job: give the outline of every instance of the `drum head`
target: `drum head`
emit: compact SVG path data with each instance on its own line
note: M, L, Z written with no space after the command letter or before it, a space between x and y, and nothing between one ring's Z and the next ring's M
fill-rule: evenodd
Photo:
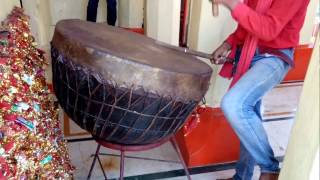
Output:
M211 73L211 68L207 65L194 57L162 46L154 40L139 34L104 24L98 24L96 23L78 20L65 20L58 23L56 27L56 30L63 34L63 37L75 42L94 49L123 59L127 59L135 62L162 69L174 72L197 74Z

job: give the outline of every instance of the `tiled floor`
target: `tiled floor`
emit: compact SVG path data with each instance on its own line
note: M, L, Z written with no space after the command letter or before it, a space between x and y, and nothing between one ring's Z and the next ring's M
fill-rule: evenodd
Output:
M266 96L264 100L265 110L265 117L269 119L271 118L289 116L293 116L298 104L298 101L301 90L301 85L296 86L291 86L276 88ZM84 141L82 142L77 142L69 143L69 149L73 164L76 168L75 175L75 179L79 180L86 179L93 158L89 156L94 153L96 148L96 143L93 141ZM134 176L153 173L164 172L180 169L182 169L181 164L174 162L164 162L133 159L125 159L125 176ZM289 137L291 128L293 124L293 119L288 119L290 120L268 122L264 124L269 137L270 142L275 152L276 156L284 156ZM158 148L147 151L135 153L129 153L125 155L137 157L159 159L162 160L175 161L179 160L177 155L170 143L167 143ZM110 179L119 177L119 171L120 165L118 157L110 156L102 156L102 163ZM217 178L227 178L231 177L235 170L230 170L194 175L191 178L195 180L214 180ZM103 179L103 175L97 162L91 179ZM118 152L108 149L102 148L101 152L114 154L118 155ZM187 177L176 177L168 179L172 180L183 180ZM259 173L257 168L254 179L258 179ZM130 178L133 179L140 179L138 178Z
M95 152L96 144L94 141L85 141L83 142L69 143L69 149L73 163L76 167L75 179L85 179L88 174L93 158L89 156ZM173 170L182 169L182 167L179 163L165 162L130 159L125 159L125 176L133 176L153 173L170 171ZM271 122L265 123L265 127L268 133L270 142L275 152L276 156L283 156L285 152L292 123L292 120L285 120L287 121ZM128 156L158 159L162 160L175 161L179 160L173 148L170 143L167 143L158 148L147 151L135 153L127 153ZM106 156L101 156L102 163L108 175L108 178L117 178L119 175L119 171L120 165L118 157ZM234 170L230 170L226 171L216 172L192 176L193 179L200 180L223 178L229 177L233 174ZM97 162L93 174L92 179L103 179L102 173ZM110 149L102 148L101 153L107 153L119 155L119 153ZM178 177L170 179L174 180L187 179L184 177ZM258 171L255 175L258 176Z

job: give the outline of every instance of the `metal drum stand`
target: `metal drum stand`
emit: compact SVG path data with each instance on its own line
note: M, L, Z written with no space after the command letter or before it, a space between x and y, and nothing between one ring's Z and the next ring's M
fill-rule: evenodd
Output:
M145 145L121 145L115 144L101 140L95 139L98 144L95 154L93 155L94 157L89 173L87 178L88 180L91 178L92 172L96 163L96 159L98 162L105 178L107 180L107 176L105 172L101 161L99 157L99 155L107 155L105 154L101 154L100 151L101 146L102 146L109 149L116 150L120 151L120 180L124 180L124 173L125 153L128 152L135 152L144 151L156 148L160 146L169 141L171 142L180 159L180 162L183 166L186 175L188 180L192 180L186 164L183 159L181 152L177 144L175 137L171 137L170 139L166 139L156 143Z

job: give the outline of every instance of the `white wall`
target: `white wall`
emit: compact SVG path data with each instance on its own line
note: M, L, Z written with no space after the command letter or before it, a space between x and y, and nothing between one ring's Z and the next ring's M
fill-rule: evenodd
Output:
M118 6L119 11L118 15L119 14L118 18L119 24L120 27L133 28L141 28L143 23L144 9L144 0L120 0L118 1L119 5Z
M319 176L320 173L319 172L320 167L319 164L320 157L319 156L319 146L315 157L314 160L310 174L309 179L310 180L318 180L320 179Z
M65 19L80 19L85 20L88 0L23 0L24 7L27 13L31 18L31 26L33 33L41 47L45 49L48 47L54 31L55 25L58 21ZM141 27L143 22L143 0L118 0L118 20L119 26L124 27ZM107 16L107 6L105 0L100 0L99 2L97 18L97 22L106 22Z
M310 43L312 32L313 30L315 17L317 8L319 8L319 0L311 0L309 5L308 8L305 22L300 34L300 44L306 44Z
M8 13L10 13L13 7L16 6L20 7L20 3L19 0L1 0L0 5L0 21L2 21L7 17Z
M31 27L33 34L36 38L37 41L42 48L47 49L46 46L48 46L53 34L55 25L57 22L63 19L81 19L86 20L86 11L88 0L23 0L23 4L27 14L31 17ZM100 0L99 3L97 18L97 22L102 22L106 21L106 0Z
M25 13L30 16L30 22L32 33L32 34L35 38L40 48L47 50L47 47L49 43L50 33L50 28L52 24L51 10L50 5L48 0L23 0L23 6L25 10Z
M179 45L179 40L180 18L180 12L181 0L146 0L146 16L147 14L146 32L147 36L151 37L155 39L175 45Z

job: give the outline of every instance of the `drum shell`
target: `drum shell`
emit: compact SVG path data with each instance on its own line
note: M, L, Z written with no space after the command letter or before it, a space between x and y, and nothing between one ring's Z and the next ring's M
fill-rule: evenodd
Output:
M86 68L75 64L61 56L56 48L52 48L53 72L53 84L54 90L61 106L72 120L81 127L89 132L95 137L113 143L127 145L143 145L157 142L170 137L179 129L180 129L189 115L198 103L197 101L183 101L146 92L142 89L138 90L133 90L136 88L123 88L111 83L107 81L100 82L99 75ZM141 116L143 114L148 116Z

